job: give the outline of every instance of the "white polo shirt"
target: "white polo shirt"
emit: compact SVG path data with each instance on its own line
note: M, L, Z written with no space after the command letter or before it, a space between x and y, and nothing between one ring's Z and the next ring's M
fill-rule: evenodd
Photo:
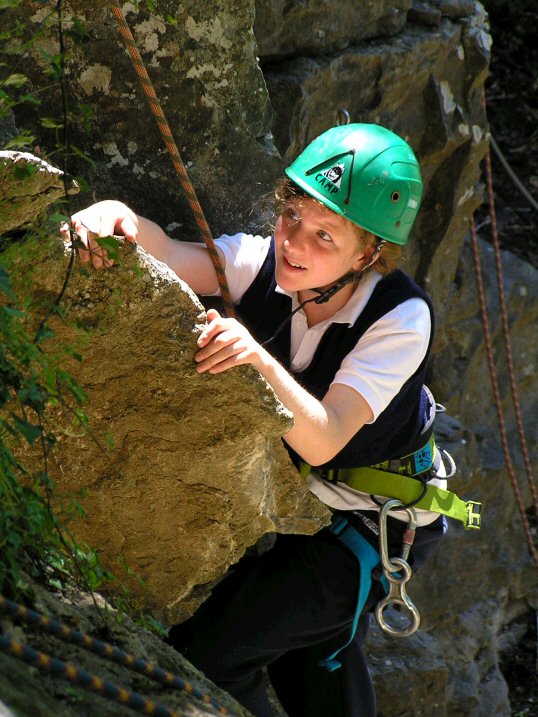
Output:
M431 331L430 313L426 302L419 298L412 298L399 305L375 322L358 341L355 347L344 359L332 382L346 385L360 393L370 406L374 421L388 405L406 381L416 370L426 354ZM333 323L343 323L352 326L365 307L382 275L375 271L370 271L364 274L350 299L336 314L310 328L303 310L297 312L291 320L291 366L294 371L303 370L310 362L325 330ZM232 300L238 303L257 275L266 258L272 238L239 233L232 236L222 235L215 242L225 256L225 272ZM312 474L306 479L310 490L329 506L340 510L379 509L370 497L341 483L333 484L320 480ZM417 510L418 525L425 525L436 518L438 514ZM276 291L291 297L293 311L299 304L296 292L287 292L277 286ZM446 488L446 481L434 480L435 484Z

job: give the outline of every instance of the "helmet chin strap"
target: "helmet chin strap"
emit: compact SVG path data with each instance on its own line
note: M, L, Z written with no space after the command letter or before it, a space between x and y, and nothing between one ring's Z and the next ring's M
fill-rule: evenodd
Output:
M315 288L311 290L319 294L315 299L310 299L302 303L301 307L308 302L313 301L318 304L325 303L329 301L332 297L335 294L348 284L356 280L369 268L375 263L380 253L382 248L386 242L385 240L380 240L376 246L373 253L368 262L360 271L353 271L349 272L342 277L334 284L326 290L322 290Z
M327 289L324 290L316 288L310 289L319 295L304 301L283 320L273 335L260 345L264 347L273 341L295 314L303 308L307 304L313 302L317 304L327 303L334 295L347 285L359 279L362 274L375 263L386 241L382 239L377 244L374 251L367 264L358 271L351 271L343 276Z

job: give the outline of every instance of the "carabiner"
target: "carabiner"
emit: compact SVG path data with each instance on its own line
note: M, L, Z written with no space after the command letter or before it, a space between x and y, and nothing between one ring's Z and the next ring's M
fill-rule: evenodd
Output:
M408 531L413 532L416 528L416 514L413 508L405 508L402 502L394 498L385 502L381 510L379 523L380 531L379 537L381 561L384 575L389 585L389 592L383 600L375 607L375 616L378 623L383 630L394 637L407 637L414 633L420 625L420 615L416 607L407 594L406 585L412 576L412 570L406 559L409 553L410 544L407 540L404 544L401 557L390 558L388 553L387 534L387 516L391 510L405 509L409 516ZM389 605L398 605L407 609L410 614L410 621L408 626L402 629L391 626L385 619L383 612Z

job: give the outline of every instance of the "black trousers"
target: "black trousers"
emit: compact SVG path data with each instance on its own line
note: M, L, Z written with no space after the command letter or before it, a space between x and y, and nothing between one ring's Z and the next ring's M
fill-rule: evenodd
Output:
M272 684L289 717L376 717L375 696L362 646L368 629L369 611L383 595L382 586L375 581L353 641L339 656L343 667L331 674L317 663L348 641L356 607L360 570L357 559L338 539L325 529L313 536L278 536L275 546L261 557L240 563L230 576L221 582L192 618L170 630L167 641L217 685L226 690L257 717L272 717L273 713L266 694L264 667L268 669ZM442 522L438 520L430 526L418 530L414 549L415 561L422 562L443 533ZM399 554L405 524L389 518L388 535L391 555ZM359 521L358 527L375 546L377 537ZM377 513L367 513L372 520L377 521Z

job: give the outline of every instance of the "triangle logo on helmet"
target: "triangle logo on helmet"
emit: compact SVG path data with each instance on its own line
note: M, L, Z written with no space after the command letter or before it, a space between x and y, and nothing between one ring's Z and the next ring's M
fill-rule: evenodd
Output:
M325 177L339 190L344 173L346 168L344 163L338 163L326 170L321 174Z

